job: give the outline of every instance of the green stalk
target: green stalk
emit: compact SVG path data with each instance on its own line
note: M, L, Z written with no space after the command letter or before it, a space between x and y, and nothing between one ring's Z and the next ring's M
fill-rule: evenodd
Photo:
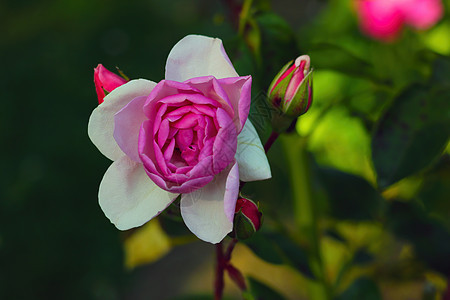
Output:
M309 260L311 269L317 280L308 282L308 287L309 299L314 300L327 300L331 299L331 292L326 278L320 250L320 241L315 199L312 192L311 177L308 155L306 148L307 143L307 139L299 136L298 134L290 134L281 136L282 144L290 166L290 176L291 184L294 200L294 213L296 224L299 227L300 239L304 244L309 246Z

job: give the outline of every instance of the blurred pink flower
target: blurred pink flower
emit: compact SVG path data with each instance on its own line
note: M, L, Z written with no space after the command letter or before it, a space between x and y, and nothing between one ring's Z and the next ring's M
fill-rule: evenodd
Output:
M443 8L441 0L356 0L356 9L358 14L361 30L368 35L377 39L385 41L391 41L397 38L404 24L408 25L416 29L424 30L429 28L439 21L443 14Z
M232 229L236 203L239 190L239 181L250 181L271 178L269 165L260 141L255 129L248 118L251 98L251 76L239 77L225 53L221 40L202 36L190 35L178 42L170 52L166 65L166 79L158 83L142 79L133 80L117 88L105 97L105 101L94 110L89 121L88 132L92 141L102 153L113 161L100 183L99 198L100 205L105 214L118 229L125 230L140 226L159 214L181 194L180 208L183 219L188 228L201 239L213 243L219 243Z

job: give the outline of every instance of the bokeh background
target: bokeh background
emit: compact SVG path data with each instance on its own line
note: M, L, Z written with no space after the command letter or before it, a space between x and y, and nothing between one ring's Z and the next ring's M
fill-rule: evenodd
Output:
M110 162L98 152L87 136L87 121L97 102L93 81L93 69L99 62L112 71L116 65L131 78L163 79L166 58L173 45L185 35L194 33L223 38L226 49L240 74L254 76L252 117L264 141L268 134L263 94L272 78L287 61L303 53L310 53L315 69L315 105L297 125L297 131L307 139L305 146L287 136L274 146L269 156L274 178L268 182L249 184L244 191L260 202L267 215L268 228L281 219L291 226L295 224L291 199L301 196L303 188L311 187L317 200L322 249L328 276L341 293L361 274L371 277L358 280L371 293L384 299L434 299L445 290L449 264L449 161L445 149L448 137L445 123L436 122L443 134L431 137L429 143L437 148L433 157L400 184L375 192L376 177L371 156L371 135L387 104L413 82L429 82L430 78L450 78L444 59L436 68L436 58L450 56L450 23L447 13L434 29L424 32L406 31L399 42L390 44L373 41L359 31L355 13L350 2L342 0L255 1L255 25L250 23L243 36L238 37L239 1L177 0L172 1L40 0L7 0L0 3L1 104L0 117L1 164L0 185L0 299L168 299L188 293L207 294L212 292L214 246L198 241L175 247L158 261L133 268L127 267L124 243L134 232L120 233L103 214L96 199L99 183ZM269 270L284 280L285 286L271 286L289 299L307 298L305 278L287 268L275 269L258 261L246 248L240 247L236 255L236 265L242 266L244 273L256 276ZM288 169L305 160L311 163L307 175ZM448 112L448 94L442 92L441 111ZM227 291L230 298L237 297L237 289ZM353 294L344 299L362 299ZM146 259L134 258L137 265ZM445 1L446 13L450 4Z

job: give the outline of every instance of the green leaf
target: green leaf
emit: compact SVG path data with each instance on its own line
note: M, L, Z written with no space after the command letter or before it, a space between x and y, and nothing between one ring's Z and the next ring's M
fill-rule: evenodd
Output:
M431 83L436 85L437 84L448 87L450 87L450 57L445 57L441 56L436 59L433 64L433 72L431 78Z
M271 288L257 280L251 277L247 277L250 284L250 290L254 300L284 300L285 298ZM248 298L251 299L253 298Z
M284 261L282 257L283 255L281 249L272 241L269 238L270 235L264 233L264 231L260 231L249 239L243 241L254 253L262 259L270 263L277 264L282 264Z
M450 231L445 228L441 222L426 213L423 208L414 201L407 202L395 201L391 201L387 212L388 228L399 238L407 241L413 244L414 248L414 252L417 258L425 262L431 268L450 277L450 262L448 258L450 251Z
M418 199L424 207L426 211L445 224L446 228L450 231L450 202L448 198L450 194L450 155L445 155L438 164L425 174L423 183L417 197Z
M288 23L282 17L270 12L266 12L256 16L255 19L259 26L261 33L261 51L262 63L260 75L262 78L262 87L268 87L274 77L278 72L287 62L292 60L299 56L300 54L297 47L294 34Z
M385 188L399 180L412 174L428 166L440 156L447 142L450 131L450 114L448 102L450 93L450 89L433 91L420 85L414 85L399 95L381 118L372 136L372 159L378 176L377 180L380 187Z
M346 74L357 77L363 77L375 81L379 81L374 74L374 70L371 64L347 51L346 49L340 47L340 46L329 43L321 43L313 46L309 53L314 68L334 70Z
M314 276L308 262L308 256L305 250L285 236L280 234L269 232L259 232L249 239L244 241L257 256L268 262L275 264L288 264L299 270L304 275L309 278L314 278Z
M380 291L378 287L374 281L366 277L362 277L357 279L351 284L349 288L342 293L342 294L335 298L335 300L354 300L358 299L371 300L380 300L382 299Z
M360 221L365 220L371 220L379 218L383 212L384 202L382 198L376 190L363 178L336 170L332 169L319 169L319 177L324 185L328 195L329 211L332 216L339 219Z

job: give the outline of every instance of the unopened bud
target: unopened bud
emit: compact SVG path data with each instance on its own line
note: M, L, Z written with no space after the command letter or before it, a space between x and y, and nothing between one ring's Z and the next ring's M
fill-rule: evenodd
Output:
M295 118L307 112L312 102L312 70L310 70L310 57L307 55L302 55L293 62L292 61L285 65L273 80L269 88L269 100L272 105L280 110L282 114Z
M107 69L100 63L94 70L94 82L98 99L99 104L103 102L103 99L107 93L109 93L116 88L126 83L128 80L121 77L112 72Z
M234 230L235 234L238 239L248 239L260 228L261 224L262 214L259 210L258 205L251 200L243 198L239 198L236 204L234 222Z

